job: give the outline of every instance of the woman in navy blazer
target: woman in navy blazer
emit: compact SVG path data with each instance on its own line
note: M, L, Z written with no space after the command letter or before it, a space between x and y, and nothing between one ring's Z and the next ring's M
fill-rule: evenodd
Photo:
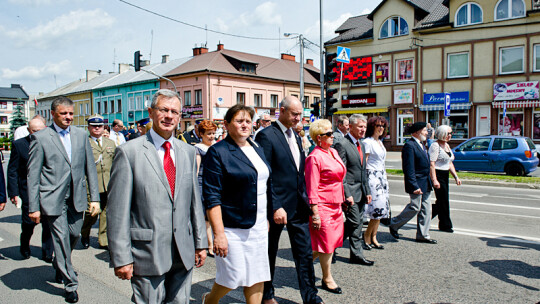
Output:
M243 285L246 302L261 304L264 282L270 280L270 271L268 255L268 216L273 215L271 171L261 147L250 138L254 113L253 108L242 105L235 105L228 110L225 116L225 124L229 133L225 139L210 147L204 160L203 185L203 200L214 235L213 247L216 258L216 279L211 292L203 295L203 303L216 303L231 290Z

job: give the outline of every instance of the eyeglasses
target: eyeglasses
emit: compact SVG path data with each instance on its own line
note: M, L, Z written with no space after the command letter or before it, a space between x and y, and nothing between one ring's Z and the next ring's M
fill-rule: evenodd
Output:
M262 122L270 122L272 120L267 120L263 119Z
M333 136L333 132L331 131L321 134L321 136L325 136L329 137Z
M382 128L386 127L382 124L376 124L375 127L384 127Z
M178 111L170 109L155 107L153 108L157 110L160 112L160 113L165 115L166 114L170 112L171 113L175 116L179 116L181 114Z

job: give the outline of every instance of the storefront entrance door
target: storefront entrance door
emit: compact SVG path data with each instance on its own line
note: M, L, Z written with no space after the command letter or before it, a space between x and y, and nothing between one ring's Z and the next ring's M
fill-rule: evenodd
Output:
M397 145L404 145L406 139L410 137L410 133L407 133L406 130L408 127L414 123L414 115L410 114L398 114L398 141Z

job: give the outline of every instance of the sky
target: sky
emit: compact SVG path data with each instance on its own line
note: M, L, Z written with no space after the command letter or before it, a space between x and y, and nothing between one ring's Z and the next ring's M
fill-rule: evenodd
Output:
M117 71L119 63L133 63L134 52L140 49L143 59L156 63L161 62L162 55L170 55L170 59L190 57L194 47L206 42L209 51L215 51L218 43L223 43L225 48L250 53L278 58L280 53L290 53L299 58L298 39L283 38L284 33L299 33L317 45L307 44L304 57L314 59L315 65L319 67L319 0L275 0L271 1L211 0L206 1L184 0L162 0L158 1L124 0L1 0L0 27L0 87L9 87L12 83L21 84L30 95L51 91L74 80L85 77L86 70L100 70L104 73ZM323 42L337 36L334 32L349 17L370 13L381 0L363 0L349 1L341 0L323 0ZM249 39L216 33L212 31L267 39ZM158 16L133 6L134 5L162 15ZM198 29L179 22L183 22L203 28Z

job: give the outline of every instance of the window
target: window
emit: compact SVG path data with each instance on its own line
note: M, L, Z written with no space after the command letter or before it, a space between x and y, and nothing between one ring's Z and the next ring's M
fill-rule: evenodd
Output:
M320 98L318 97L314 97L314 103L318 103L320 100Z
M81 115L84 114L83 111L83 104L81 104L83 103L79 104L79 113L77 114Z
M115 104L114 99L112 99L109 101L110 105L110 113L115 113Z
M0 116L0 124L8 124L8 117L6 116Z
M492 150L504 150L515 149L519 146L518 145L517 139L509 138L495 138L493 143Z
M251 73L255 73L255 66L254 64L242 63L240 67L240 71L243 72Z
M495 21L497 21L522 17L525 17L525 5L523 0L500 0L495 8Z
M374 77L373 82L376 83L388 83L389 81L389 64L388 62L385 62L381 63L375 63L373 66L374 71L373 72Z
M467 77L469 76L469 53L459 53L457 54L448 54L447 68L448 72L448 78L452 78Z
M150 95L145 95L144 98L144 103L143 107L146 108L150 107L151 104L150 99Z
M469 137L468 134L469 125L468 120L469 119L468 110L452 110L449 119L449 124L452 129L453 133L452 139L466 139Z
M195 105L202 105L202 90L195 90Z
M482 23L483 15L482 10L480 6L474 3L466 3L459 8L456 13L455 22L455 26L463 26L475 24Z
M503 115L504 113L502 109L499 112L499 135L512 136L523 136L523 127L524 119L523 108L507 108L506 112L506 116Z
M0 109L7 109L7 105L8 103L4 101L3 101L1 102L0 103Z
M103 102L102 100L103 108L103 114L105 114L109 113L108 111L108 107L107 107L108 105L106 100L104 100Z
M90 105L91 104L87 103L85 105L85 114L88 115L90 114Z
M184 105L187 106L191 106L191 91L185 91L184 94Z
M400 17L392 17L388 19L383 23L383 24L380 31L380 38L390 38L390 37L406 35L408 34L408 25L406 21L402 18Z
M491 138L487 137L489 138L484 138L474 139L467 142L463 145L461 147L461 151L488 151L491 140Z
M536 72L540 72L540 44L536 44L538 45L534 45L533 55L534 57L533 62L534 65L533 70Z
M396 81L401 82L408 81L412 81L414 78L413 64L413 60L411 59L407 59L405 60L397 60L396 63Z
M254 106L257 107L262 107L262 94L254 94Z
M237 104L245 104L245 93L241 92L237 92Z
M277 108L278 106L278 95L273 94L272 93L270 97L271 101L271 107L273 108Z
M538 107L534 109L533 118L533 130L532 134L533 134L532 138L536 140L540 140L540 107Z
M122 106L121 99L117 99L117 109L116 107L118 113L122 112Z
M143 109L142 100L142 95L141 97L140 95L135 97L136 109L138 109L136 110Z
M101 105L99 101L97 101L97 103L96 110L97 114L101 114Z
M134 97L132 96L128 98L128 102L129 110L134 110L135 108Z
M310 107L309 96L304 96L304 106L302 107L307 108L309 108Z
M524 47L511 47L509 48L501 48L499 56L499 74L523 73L524 69Z

